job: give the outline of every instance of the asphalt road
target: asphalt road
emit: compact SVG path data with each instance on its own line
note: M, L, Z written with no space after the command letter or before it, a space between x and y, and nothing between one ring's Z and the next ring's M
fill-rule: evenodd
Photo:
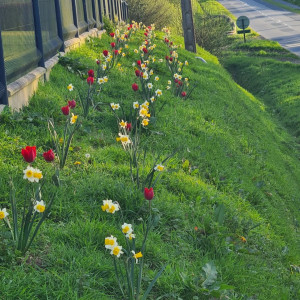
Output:
M233 14L237 17L242 16L247 16L250 20L250 27L267 39L277 41L285 48L299 56L300 56L300 14L293 13L260 0L217 0Z

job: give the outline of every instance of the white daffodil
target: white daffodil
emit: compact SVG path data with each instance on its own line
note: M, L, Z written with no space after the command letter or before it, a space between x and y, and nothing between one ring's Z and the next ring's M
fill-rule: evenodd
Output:
M45 210L45 204L43 200L39 201L36 201L34 208L35 211L41 213L43 213Z
M154 170L159 171L160 172L164 170L164 166L160 164L159 164L155 166Z
M122 251L122 246L116 245L118 246L115 246L112 250L111 248L111 253L109 254L114 255L119 258L121 254L125 253Z
M132 225L133 224L129 224L125 223L122 225L122 232L125 234L129 234L133 232Z
M6 208L2 208L2 210L0 207L0 220L6 218L9 214L6 212Z
M105 240L105 248L108 249L112 250L112 249L118 245L117 240L117 238L111 235L110 237L106 237Z
M139 107L139 103L137 102L133 102L133 107L134 109L138 109Z

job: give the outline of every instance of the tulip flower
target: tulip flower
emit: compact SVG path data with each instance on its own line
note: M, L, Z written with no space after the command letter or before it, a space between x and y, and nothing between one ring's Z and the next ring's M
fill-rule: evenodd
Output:
M146 188L144 188L144 195L145 199L150 200L152 200L154 196L154 192L152 186L150 189Z
M94 83L94 77L89 77L87 78L87 82L90 86L91 85Z
M104 56L107 57L109 52L107 51L109 50L104 50L103 53Z
M181 94L182 97L185 97L186 96L186 92L184 90Z
M127 123L126 125L126 129L127 131L131 131L132 129L132 124L131 123Z
M113 42L110 44L113 49L115 47L115 43Z
M69 105L65 106L61 108L63 114L65 115L69 115L70 109Z
M23 148L21 151L21 153L23 157L26 162L31 163L35 160L36 156L36 146L26 146L26 148Z
M114 31L113 33L112 31L110 34L111 37L114 37L115 35Z
M138 78L141 74L140 70L136 69L138 70L135 70L135 74Z
M141 60L138 60L137 63L138 66L142 65L141 64Z
M76 101L73 99L74 100L68 101L68 106L72 109L76 107Z
M88 71L88 76L90 77L94 77L94 71L92 69Z
M43 153L43 156L46 162L52 162L54 160L55 156L55 155L52 149L51 149L48 151Z
M139 87L138 86L135 82L133 85L132 83L132 89L135 91L137 91Z

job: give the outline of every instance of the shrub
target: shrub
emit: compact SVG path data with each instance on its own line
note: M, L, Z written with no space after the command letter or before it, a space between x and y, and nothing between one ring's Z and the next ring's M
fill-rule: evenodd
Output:
M228 36L228 32L234 30L234 24L231 19L227 16L223 15L215 15L208 12L203 13L205 14L196 14L194 22L195 24L195 30L196 42L202 47L213 54L218 55L222 47L228 45L229 41Z
M167 0L156 1L138 0L128 0L129 8L129 13L131 20L138 22L142 22L147 25L155 24L157 29L161 29L166 26L171 27L174 32L178 33L182 32L181 25L181 11L180 6L175 5Z

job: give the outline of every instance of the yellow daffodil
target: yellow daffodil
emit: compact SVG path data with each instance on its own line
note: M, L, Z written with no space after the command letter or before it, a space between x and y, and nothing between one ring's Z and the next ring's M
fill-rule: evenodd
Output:
M139 115L144 118L149 117L150 117L150 113L149 115L148 110L149 109L141 108L139 112Z
M152 83L148 83L147 85L148 89L152 89L153 85Z
M143 119L141 123L143 127L144 125L144 127L148 126L149 122L149 119Z
M72 84L69 84L67 87L67 88L70 92L73 91L74 88Z
M106 84L108 81L108 77L106 76L104 76L103 79Z
M136 252L132 250L133 256L134 259L135 257L136 263L138 263L138 259L143 257L143 256L141 252L135 253Z
M155 97L154 96L150 98L151 103L153 103L155 101Z
M80 165L82 163L80 161L76 161L75 160L74 165Z
M159 77L157 75L155 78L155 81L159 81Z
M77 121L78 116L73 114L72 112L72 115L70 119L70 123L73 124Z

